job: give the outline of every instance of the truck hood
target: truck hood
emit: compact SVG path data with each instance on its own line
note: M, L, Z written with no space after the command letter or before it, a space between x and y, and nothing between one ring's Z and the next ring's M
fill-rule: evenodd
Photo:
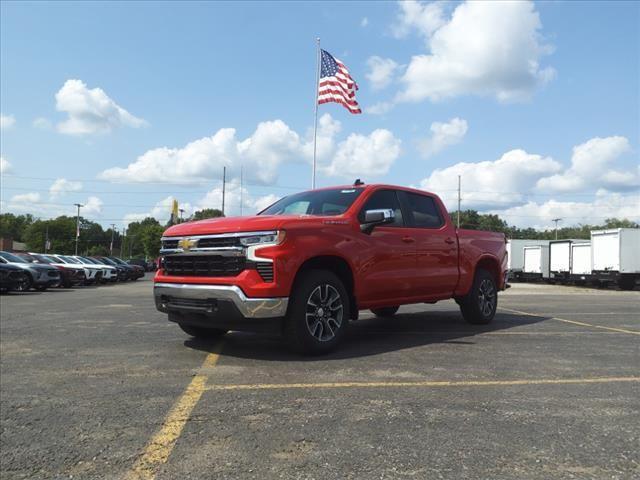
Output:
M261 216L241 217L229 217L209 219L184 223L172 226L165 231L164 236L207 235L205 234L212 234L277 230L283 227L287 222L308 220L316 222L324 217L300 215L259 215Z

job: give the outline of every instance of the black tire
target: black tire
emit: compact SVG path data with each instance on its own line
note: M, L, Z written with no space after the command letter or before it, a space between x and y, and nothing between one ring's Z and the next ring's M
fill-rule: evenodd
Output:
M394 306L390 307L386 307L378 308L371 309L371 312L378 317L391 317L395 315L399 309L399 306Z
M479 325L487 324L491 322L495 315L497 308L497 289L495 279L490 273L485 270L479 269L476 273L473 285L467 296L463 300L460 304L460 309L465 320L469 323Z
M213 339L221 337L227 333L227 330L222 329L201 327L191 325L182 323L178 323L179 327L186 333L191 336L200 339Z
M318 355L328 353L337 347L344 337L350 317L350 300L349 295L342 281L334 273L323 270L310 270L300 275L291 296L284 328L284 335L287 342L294 351L307 355Z
M636 280L635 276L631 275L623 275L619 277L618 281L618 285L621 290L632 290L635 288Z
M15 291L24 292L29 291L32 286L33 282L31 276L28 274L24 274L22 278L19 282L17 282L16 286L14 289Z

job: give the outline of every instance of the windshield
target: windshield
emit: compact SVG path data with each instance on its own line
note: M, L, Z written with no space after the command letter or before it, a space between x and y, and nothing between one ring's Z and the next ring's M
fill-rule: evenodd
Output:
M118 265L115 262L110 259L103 257L97 259L104 264L114 266Z
M55 256L51 255L43 255L43 257L49 259L51 262L56 263L65 263L63 260Z
M52 259L45 256L36 254L32 256L38 261L43 263L48 264L54 263L54 261Z
M99 263L90 258L86 257L80 257L79 259L85 263L88 264L97 264Z
M61 256L60 258L64 260L66 263L77 264L81 264L81 262L71 257L67 256Z
M0 251L0 256L6 260L11 263L30 263L25 260L19 257L8 252L6 252L2 251L1 253Z
M124 261L116 257L110 257L110 261L111 260L117 264L128 265Z
M346 188L342 189L318 190L303 192L285 197L259 213L259 215L313 215L330 216L339 215L343 213L349 208L362 192L363 188Z

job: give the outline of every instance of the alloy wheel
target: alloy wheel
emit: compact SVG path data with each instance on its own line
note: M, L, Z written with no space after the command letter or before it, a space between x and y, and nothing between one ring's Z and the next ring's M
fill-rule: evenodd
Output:
M492 314L496 306L497 297L495 288L493 282L488 279L484 279L481 283L478 290L478 302L479 308L483 316L487 317Z
M319 341L324 342L332 340L341 326L343 321L343 306L342 299L338 290L331 285L327 284L322 284L313 289L307 300L306 309L306 323L309 333Z

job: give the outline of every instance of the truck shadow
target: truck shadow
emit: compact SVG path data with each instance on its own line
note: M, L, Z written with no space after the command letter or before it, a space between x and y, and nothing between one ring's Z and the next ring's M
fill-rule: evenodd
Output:
M222 353L223 357L233 357L266 361L290 361L307 362L337 360L370 356L432 344L453 344L471 347L475 344L474 336L535 324L550 319L544 316L522 316L514 314L498 312L490 325L470 325L463 320L459 311L435 311L412 313L402 313L390 318L366 318L352 323L342 344L332 353L319 356L303 356L290 351L281 336L235 332L230 332L225 337ZM198 350L209 352L214 350L215 343L193 339L185 340L185 346Z

